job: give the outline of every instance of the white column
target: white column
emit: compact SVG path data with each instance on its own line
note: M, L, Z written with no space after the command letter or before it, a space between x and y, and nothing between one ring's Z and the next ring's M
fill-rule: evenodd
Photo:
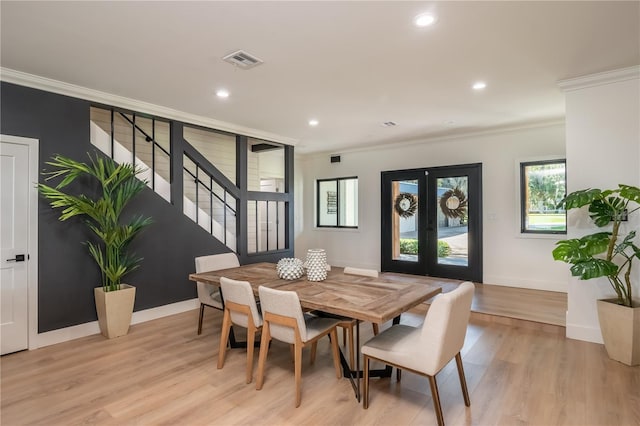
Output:
M566 134L567 192L589 188L612 189L621 183L640 186L640 66L627 68L563 81L558 84L566 93ZM568 303L566 337L598 343L602 342L596 307L597 299L616 295L607 280L603 278L585 281L575 279L568 274ZM587 209L569 212L567 238L576 238L595 232L597 228L588 217ZM640 262L636 262L633 278L635 295L640 295ZM640 222L637 212L626 225L626 229L638 229Z

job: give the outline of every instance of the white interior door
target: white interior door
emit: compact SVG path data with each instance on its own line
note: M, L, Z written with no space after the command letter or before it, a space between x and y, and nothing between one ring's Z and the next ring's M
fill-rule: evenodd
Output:
M25 145L5 142L3 137L0 149L0 254L0 281L1 293L0 328L1 354L27 349L29 332L28 313L28 268L29 208L29 147Z

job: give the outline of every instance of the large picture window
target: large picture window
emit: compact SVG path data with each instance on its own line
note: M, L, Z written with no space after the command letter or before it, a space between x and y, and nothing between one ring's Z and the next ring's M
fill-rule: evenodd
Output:
M318 227L353 228L357 228L358 224L358 177L347 177L345 178L323 179L317 181L317 205L316 217Z
M566 161L562 159L544 161L524 162L520 164L521 204L521 233L556 234L566 234L566 211L558 208L558 203L566 196Z

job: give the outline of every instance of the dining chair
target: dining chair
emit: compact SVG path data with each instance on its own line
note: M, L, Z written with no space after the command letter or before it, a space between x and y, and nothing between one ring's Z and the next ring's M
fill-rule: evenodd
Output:
M463 346L470 314L470 310L475 287L472 282L464 282L456 290L438 295L431 304L421 328L412 327L405 325L395 325L369 340L362 347L361 351L364 356L364 378L363 407L368 409L369 389L369 368L370 360L376 360L395 367L413 372L428 377L437 418L439 425L444 425L442 410L435 375L455 356L461 388L466 406L470 406L470 402L460 352Z
M254 345L256 332L262 329L263 320L258 308L250 283L246 281L239 281L223 277L220 278L221 289L224 296L224 312L217 368L220 369L224 366L228 340L232 324L247 328L247 350L246 383L251 383L252 379L254 351Z
M236 253L224 253L219 254L196 257L195 262L196 273L218 270L236 267L240 266ZM211 307L220 310L224 309L222 297L218 288L212 285L200 282L197 282L197 292L200 303L200 310L197 335L201 334L205 306Z
M295 406L299 408L301 401L301 387L302 349L311 344L312 362L313 362L318 339L328 335L330 339L334 366L337 378L341 378L340 364L336 328L339 320L335 319L318 317L303 313L299 298L296 292L278 290L260 286L259 294L263 318L263 327L261 340L256 385L257 390L263 389L265 366L271 338L293 345L294 359L295 391Z
M345 317L338 317L342 320L338 325L343 331L343 345L347 346L346 340L348 339L349 356L350 366L353 370L355 367L354 332L354 328L357 323L357 320ZM342 273L349 275L356 275L376 278L380 275L377 270L351 267L345 267ZM372 323L373 332L376 336L379 332L378 324Z

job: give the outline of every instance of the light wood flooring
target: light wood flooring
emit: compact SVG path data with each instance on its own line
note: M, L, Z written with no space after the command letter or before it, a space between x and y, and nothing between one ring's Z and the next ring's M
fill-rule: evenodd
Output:
M482 314L501 317L501 321L509 324L509 319L517 319L565 327L566 323L567 299L567 294L563 293L484 284L476 285L472 308L472 312ZM444 286L444 291L450 290L451 286Z
M346 379L336 379L326 339L319 343L316 364L309 366L308 353L304 353L302 406L294 409L293 365L289 349L276 341L271 345L263 390L255 391L255 383L245 384L246 351L239 349L230 350L223 370L216 370L216 364L222 314L208 309L202 336L195 335L198 314L196 310L132 326L128 335L110 341L96 335L44 348L7 355L0 359L1 377L0 423L4 426L33 424L48 425L96 424L101 425L231 425L240 424L263 425L435 425L436 421L427 379L405 372L399 384L394 378L372 379L370 406L366 411L357 403L350 385ZM491 320L486 313L472 316L462 354L471 398L471 407L465 408L454 363L448 365L437 375L446 423L452 425L640 425L640 367L627 367L608 358L602 345L566 339L562 327L530 325L538 323L514 320L507 324ZM422 321L422 312L403 314L403 322L416 325ZM361 329L365 339L372 331L366 324Z

